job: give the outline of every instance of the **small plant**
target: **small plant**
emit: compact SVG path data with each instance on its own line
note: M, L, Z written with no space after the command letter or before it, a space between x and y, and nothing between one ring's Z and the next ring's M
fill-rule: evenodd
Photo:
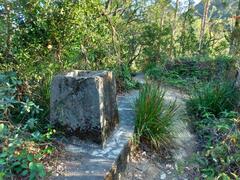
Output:
M141 88L139 93L139 97L136 101L136 124L135 129L136 137L139 141L143 141L150 144L154 149L158 150L160 147L170 145L171 140L173 136L171 132L171 126L176 109L176 105L175 102L171 103L167 105L164 102L164 98L165 92L157 87L156 85L150 84L146 84Z
M219 56L214 59L215 64L215 73L216 79L225 80L234 79L236 74L236 66L237 58L235 58L227 56Z
M161 80L161 79L163 76L164 71L163 67L157 66L157 65L150 68L151 69L146 70L145 74L147 77L148 78L152 80Z
M129 67L125 65L121 65L120 68L116 68L115 70L117 85L117 90L121 92L122 91L133 89L138 87L138 83L133 80L132 77L130 70L130 68Z
M210 113L217 117L219 116L221 112L226 111L230 111L234 109L237 105L239 101L239 90L235 87L233 83L229 82L217 82L219 81L214 82L212 81L199 88L194 91L192 96L188 102L187 101L188 111L190 114L201 118L204 114L209 113Z
M27 121L31 120L36 119L36 116L41 110L38 105L37 105L32 101L31 101L29 97L24 94L24 84L18 78L17 80L17 76L15 72L8 72L6 73L0 74L0 105L0 119L2 120L9 121L15 124L20 123L24 123Z

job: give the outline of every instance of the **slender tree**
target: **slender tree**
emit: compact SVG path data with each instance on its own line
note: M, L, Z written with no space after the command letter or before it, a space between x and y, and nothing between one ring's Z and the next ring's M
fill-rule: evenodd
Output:
M199 52L201 53L203 43L205 35L206 28L208 19L209 8L210 4L210 0L203 0L204 6L204 10L201 22L200 36L199 39Z
M236 16L234 17L235 19L235 27L234 27L231 35L230 50L230 54L235 55L236 55L240 54L239 49L240 51L240 0L239 0L238 4L238 8L236 12Z
M4 52L4 57L5 59L9 59L11 55L11 51L12 39L13 32L11 31L13 30L12 26L11 9L11 3L7 1L5 1L4 6L5 13L6 17L5 21L6 23L6 38L5 40L6 44Z
M187 11L182 14L181 17L182 21L181 26L181 31L178 38L178 42L180 43L179 54L177 55L186 56L190 56L194 54L197 50L198 47L197 46L198 41L197 37L195 33L195 29L194 22L195 24L194 9L194 2L191 0L189 0L188 3L188 7Z
M174 14L172 26L171 41L170 56L170 58L173 58L173 55L174 57L176 53L174 52L176 52L174 47L175 39L176 26L177 22L177 15L179 7L179 0L176 0Z

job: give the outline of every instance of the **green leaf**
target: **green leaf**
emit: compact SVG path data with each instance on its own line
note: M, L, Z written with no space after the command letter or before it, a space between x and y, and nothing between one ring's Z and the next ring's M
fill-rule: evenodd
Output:
M28 154L27 157L28 161L33 161L34 160L34 156L32 154Z
M24 170L21 174L21 176L25 176L29 173L28 170Z
M4 172L0 172L0 180L4 180L5 173Z
M42 177L46 176L46 172L43 164L42 163L38 163L30 162L29 165L30 173L31 171L31 176L36 175L38 174L41 178Z
M23 170L21 166L16 167L18 168L14 168L17 173L19 173Z
M36 167L36 163L32 162L29 163L29 168L31 171L35 171Z
M35 171L33 172L31 171L29 179L31 180L35 180L36 178L36 172Z
M0 159L0 165L2 165L6 164L6 160L4 159Z
M43 164L39 163L37 163L37 167L38 171L40 177L42 177L46 176L46 172Z
M7 155L7 152L3 152L0 154L0 158L4 158L7 157L8 153Z
M22 164L18 161L17 161L13 163L12 166L13 167L15 167L20 165Z
M0 126L0 134L3 134L5 130L5 125L1 123Z
M202 169L202 173L205 175L207 176L205 177L214 177L214 170L212 168L208 168L206 169Z
M219 180L230 180L230 178L227 174L223 173L219 174L220 175L216 178Z

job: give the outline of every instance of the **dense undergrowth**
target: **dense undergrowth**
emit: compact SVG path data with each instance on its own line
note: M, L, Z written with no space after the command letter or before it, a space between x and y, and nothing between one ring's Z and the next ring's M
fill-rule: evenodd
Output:
M0 74L0 142L1 146L0 163L0 179L17 178L25 178L29 179L44 178L49 172L47 171L47 167L54 164L54 156L56 156L57 151L52 138L55 132L51 127L44 127L40 114L42 109L32 101L27 92L27 85L25 84L16 77L16 73L10 72L12 73L4 73Z
M115 68L114 72L115 72L116 77L117 91L120 92L127 91L131 89L135 89L140 87L139 83L133 80L131 72L131 70L128 66L124 65L122 65L118 68Z
M240 163L240 136L239 117L238 108L240 97L240 90L235 86L234 77L231 70L233 61L229 59L219 58L214 63L215 68L211 79L195 86L187 105L187 109L190 116L192 126L200 142L198 152L196 153L194 162L198 164L197 170L201 178L209 178L232 179L238 179L240 175L239 167Z
M211 81L197 88L193 91L192 96L189 102L187 103L188 107L188 111L196 116L196 118L201 118L208 113L212 114L217 117L218 117L222 114L221 113L225 111L229 112L234 110L238 104L240 94L238 88L235 87L233 82L228 82L220 81L214 80L216 81Z
M169 61L165 63L151 63L146 66L144 72L148 78L159 82L165 84L179 88L184 90L189 93L196 87L200 85L208 82L212 79L219 79L223 78L234 79L235 73L235 66L237 59L232 57L224 56L218 56L220 57L212 58L206 57L180 58L174 61L173 62Z
M202 178L238 179L240 176L240 126L239 113L236 112L240 98L238 89L234 87L234 84L227 82L212 82L211 84L207 84L198 90L191 97L187 104L189 114L192 118L192 125L194 130L200 141L199 150L195 157L195 163L199 164L198 169L199 173Z

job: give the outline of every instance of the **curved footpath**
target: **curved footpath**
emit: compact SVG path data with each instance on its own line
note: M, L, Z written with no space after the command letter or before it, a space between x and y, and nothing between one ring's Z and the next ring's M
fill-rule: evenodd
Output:
M185 101L188 97L187 95L175 89L167 87L162 87L166 92L165 97L166 103L176 100L176 103L178 107L175 117L172 129L175 135L174 142L177 148L171 149L172 156L166 157L163 161L163 158L160 158L160 154L154 153L149 153L142 151L137 155L135 154L127 165L127 167L122 179L127 180L131 179L138 180L144 179L153 180L159 180L163 179L170 180L174 180L191 179L195 177L189 177L190 173L187 171L191 171L193 167L187 167L184 163L191 158L194 152L197 142L195 136L191 132L187 122L188 118L186 112L186 108ZM143 74L138 74L133 78L141 83L145 83ZM138 157L136 160L136 156Z

